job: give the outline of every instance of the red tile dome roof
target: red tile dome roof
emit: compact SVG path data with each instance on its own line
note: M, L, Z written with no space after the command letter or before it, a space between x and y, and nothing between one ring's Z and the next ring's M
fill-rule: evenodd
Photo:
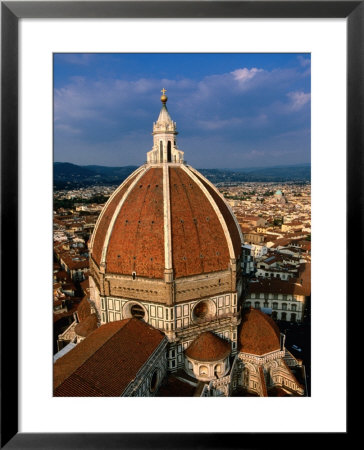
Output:
M275 351L280 350L280 331L273 319L266 314L256 309L250 308L243 315L239 333L239 350L242 352L260 356Z
M222 360L229 355L231 351L231 347L230 343L224 340L218 336L211 332L204 332L197 337L185 351L186 356L197 361L209 362Z
M230 208L216 188L197 171L183 164L146 164L135 171L113 194L105 206L96 225L90 245L92 258L98 267L105 265L105 272L131 276L134 271L138 277L163 279L165 269L173 269L174 278L179 278L229 269L230 259L238 259L241 251L241 233L237 222Z

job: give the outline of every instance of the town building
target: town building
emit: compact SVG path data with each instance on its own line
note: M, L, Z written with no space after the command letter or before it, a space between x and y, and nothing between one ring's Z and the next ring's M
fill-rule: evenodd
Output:
M251 280L248 287L246 297L244 300L244 307L247 308L253 307L257 309L269 308L272 312L271 314L273 319L292 322L303 322L305 308L307 300L311 295L310 276L310 264L301 264L298 269L297 273L297 277L284 281L276 278L259 279Z

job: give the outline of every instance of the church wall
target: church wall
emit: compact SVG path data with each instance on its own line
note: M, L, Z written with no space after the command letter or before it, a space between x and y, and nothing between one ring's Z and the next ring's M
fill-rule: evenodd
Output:
M304 395L304 389L298 383L295 377L290 370L283 360L281 359L274 365L267 365L267 369L268 369L272 385L288 389L294 391L300 395Z
M218 372L219 378L226 375L230 369L230 365L229 356L221 360L209 362L203 362L195 360L191 358L186 357L185 362L184 369L189 375L194 377L202 381L208 381L216 378L216 372Z
M157 303L164 303L168 304L181 303L199 298L216 295L222 292L230 292L235 289L235 275L230 271L212 273L201 276L190 277L183 279L175 280L174 284L168 284L161 280L154 280L138 277L134 280L131 276L109 275L105 276L105 294L113 296L132 298L140 300L148 300Z
M285 388L300 395L304 395L304 389L298 383L291 371L286 365L284 361L284 351L276 351L262 356L252 355L241 353L238 354L238 359L234 365L231 377L233 390L243 388L251 392L255 392L261 397L263 394L262 380L259 373L259 368L263 368L264 379L267 389L274 387L278 387Z
M167 371L166 348L168 342L165 338L141 369L133 381L124 392L123 396L151 397L156 395L161 384L166 375Z
M139 301L138 304L144 308L145 313L144 320L154 327L166 332L170 342L169 349L167 355L168 369L173 371L184 367L184 352L196 337L201 333L209 330L214 332L222 338L231 342L232 354L236 354L237 350L237 297L237 293L230 293L207 299L215 306L215 313L213 318L210 318L204 322L195 322L193 309L201 300L197 300L181 305L176 305L172 307ZM137 303L133 300L112 297L100 296L100 312L101 324L130 317L128 313L130 305Z
M175 299L176 303L184 302L193 299L216 295L222 292L227 292L235 290L235 274L230 271L211 273L201 276L190 277L182 279L177 279L175 282Z
M101 274L96 264L92 258L91 256L89 260L90 268L90 272L92 276L94 282L98 289L99 293L103 294L103 274Z
M98 296L97 289L92 288L92 293L90 296L97 298L96 306L101 315L101 323L124 319L130 317L129 310L126 305L140 304L144 309L145 313L144 320L154 327L162 330L166 332L178 332L189 328L194 325L200 328L205 322L210 323L211 321L225 318L237 313L237 293L227 293L214 297L208 297L201 300L211 306L211 313L205 319L196 319L194 312L194 308L200 303L200 299L191 302L187 302L182 305L166 306L144 301L140 299L135 299L106 296Z
M186 363L184 353L198 335L207 330L203 328L196 331L194 334L190 333L186 336L180 335L177 332L177 338L180 338L175 342L171 342L169 346L169 350L167 354L168 364L168 370L173 371L183 368L184 370ZM213 331L216 335L226 340L231 343L231 354L235 355L237 351L237 325L232 323L226 323L222 325L212 322L209 327L209 331Z
M114 297L126 297L130 299L149 301L162 304L171 303L171 290L169 285L163 282L165 280L152 280L150 279L137 277L133 280L132 276L113 276L107 275L105 282L105 294Z
M101 321L101 309L102 311L101 301L99 289L93 277L90 274L89 279L89 291L90 301L92 305L95 309L98 316L98 320Z
M157 303L165 304L182 303L196 299L217 295L223 292L230 292L236 290L236 284L237 275L235 270L229 270L184 278L175 280L174 283L166 283L161 279L153 279L136 276L134 279L132 275L103 274L91 258L90 263L91 273L98 287L101 294L114 297L125 297L130 299L150 301Z

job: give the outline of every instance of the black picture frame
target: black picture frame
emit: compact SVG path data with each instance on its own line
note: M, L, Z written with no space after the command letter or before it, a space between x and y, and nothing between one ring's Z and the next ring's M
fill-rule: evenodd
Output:
M363 253L363 228L364 194L363 190L364 106L364 1L327 1L111 1L57 2L37 1L1 1L1 261L1 448L14 449L81 449L190 448L260 448L275 435L268 433L226 433L63 433L18 433L18 324L6 318L18 316L18 272L18 254L17 249L18 233L18 27L20 18L232 18L346 18L347 24L347 237L341 236L341 259L344 258L346 245L347 300L356 293L356 280L360 280L364 262L354 262L355 253ZM349 435L350 420L347 415L347 433L335 433L335 443L342 445ZM279 433L279 446L295 445L289 435ZM313 437L304 432L299 438L299 446L307 445Z

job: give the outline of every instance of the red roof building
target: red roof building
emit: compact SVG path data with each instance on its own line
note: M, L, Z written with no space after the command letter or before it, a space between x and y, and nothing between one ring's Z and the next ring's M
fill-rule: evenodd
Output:
M159 331L137 319L128 319L106 324L93 331L90 335L73 349L55 362L53 375L54 385L54 396L122 396L141 370L165 339L164 335Z
M243 315L239 333L239 350L242 352L260 356L272 352L281 350L281 340L279 328L275 322L266 314L256 309L250 308Z

